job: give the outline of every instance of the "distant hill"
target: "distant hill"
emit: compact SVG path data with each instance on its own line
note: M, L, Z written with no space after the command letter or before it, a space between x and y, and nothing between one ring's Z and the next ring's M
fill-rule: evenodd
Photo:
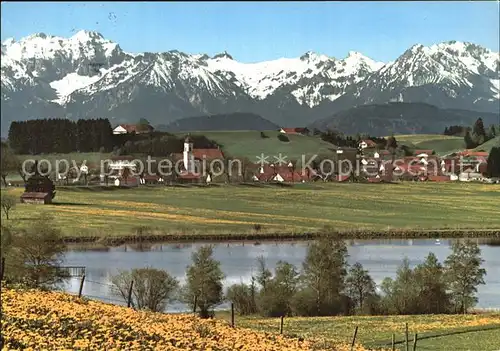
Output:
M337 147L315 136L297 135L288 135L289 142L284 142L278 139L280 133L276 130L271 130L267 131L263 131L264 136L258 131L213 131L197 132L191 133L192 137L201 134L209 139L215 141L221 148L225 154L233 157L240 158L245 157L254 162L257 162L262 153L268 162L275 162L280 153L288 163L289 160L296 160L300 163L304 155L307 161L313 155L335 155ZM179 136L183 136L183 133L178 133Z
M445 127L452 125L472 125L481 116L485 125L496 124L499 118L499 114L464 110L448 109L441 109L431 105L423 103L395 103L364 105L341 111L327 118L319 120L308 126L311 131L315 128L322 130L331 129L337 129L347 134L366 133L375 136L381 136L393 134L439 134L443 132Z
M256 131L271 130L277 130L281 127L265 119L258 115L251 113L243 113L239 112L237 113L212 115L192 117L182 118L164 126L158 126L161 130L170 132L203 131L221 131L252 130Z

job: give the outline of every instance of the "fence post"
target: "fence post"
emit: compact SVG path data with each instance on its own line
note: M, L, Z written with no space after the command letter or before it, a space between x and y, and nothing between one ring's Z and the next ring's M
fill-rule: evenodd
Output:
M355 342L357 335L358 330L358 326L356 326L354 332L352 341L351 346L351 351L353 351L354 350Z
M408 330L408 324L406 321L405 326L405 341L406 351L409 351L409 347Z
M4 276L5 266L5 257L2 257L0 267L0 281L2 281Z
M85 274L83 274L81 280L79 290L78 297L81 298L84 282L85 278Z
M231 325L234 329L235 324L234 313L234 305L235 304L231 303Z
M281 316L280 321L280 334L283 334L284 318L284 316Z
M391 343L392 349L392 351L395 351L395 335L393 332L392 337Z
M413 351L416 351L417 343L417 339L418 335L419 334L415 333L414 338L413 347Z
M127 307L129 307L130 309L132 302L132 292L134 281L132 280L130 284L129 290L128 292Z

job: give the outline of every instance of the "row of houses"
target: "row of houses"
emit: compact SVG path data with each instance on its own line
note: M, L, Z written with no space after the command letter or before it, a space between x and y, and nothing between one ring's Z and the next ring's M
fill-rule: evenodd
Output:
M257 182L290 182L331 181L344 182L359 179L364 179L369 182L387 182L395 180L432 181L475 181L484 180L487 164L487 153L480 153L467 150L463 152L444 158L437 157L432 150L415 150L414 155L394 160L389 153L381 151L369 156L363 156L359 161L357 169L350 173L338 169L325 173L321 170L309 168L299 169L292 163L284 164L275 164L253 165L251 172L251 180ZM174 162L181 162L180 172L176 176L176 181L186 183L210 183L213 179L210 173L203 173L200 167L202 161L223 160L224 155L221 149L194 149L190 137L185 140L183 153L174 154L172 158ZM129 167L135 171L135 166L132 162L132 157L119 156L114 158L111 168L116 172L112 177L116 185L121 185L122 172L124 168ZM133 183L138 184L160 183L165 181L161 176L151 175L144 175L128 182L129 185Z

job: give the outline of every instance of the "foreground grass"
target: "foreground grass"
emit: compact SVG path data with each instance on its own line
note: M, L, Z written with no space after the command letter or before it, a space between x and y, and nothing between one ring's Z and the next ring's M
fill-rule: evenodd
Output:
M232 350L263 351L323 350L313 341L303 341L296 338L286 338L275 334L230 327L226 322L219 320L201 320L191 315L179 314L174 315L146 312L139 312L132 309L107 304L100 302L83 300L67 294L54 292L26 291L3 289L2 300L3 307L2 324L2 335L7 343L2 350L20 350L24 349L49 350L61 349L72 350L204 350L234 351ZM335 350L346 351L351 348L345 343L335 345ZM364 347L358 346L354 350L363 351Z
M416 344L418 345L417 350L421 349L426 350L455 351L473 351L477 350L494 351L500 350L500 330L495 329L493 330L479 331L453 335L421 340Z
M399 349L403 349L404 343L405 323L408 323L409 339L413 340L413 334L418 333L417 349L448 350L495 350L494 346L500 347L500 313L480 315L425 315L403 316L360 316L338 317L306 317L284 318L284 333L309 339L322 338L339 343L351 342L354 330L358 325L357 341L369 348L390 347L393 332ZM280 318L243 317L237 316L236 323L240 327L264 331L273 331L279 334ZM465 332L461 334L436 337L420 340L420 338L448 334L456 332ZM221 312L218 317L225 320L229 320L228 312ZM477 331L481 328L499 328L487 331Z
M131 235L135 226L146 226L152 234L172 233L205 234L243 234L254 233L254 223L260 224L262 228L259 233L292 233L315 232L327 226L335 230L351 230L428 229L485 228L500 229L497 200L500 195L500 185L452 183L351 184L318 183L296 185L292 187L256 186L185 187L144 187L131 189L70 187L56 189L56 196L52 205L17 204L4 224L19 227L29 226L30 220L44 213L50 213L55 219L55 223L67 236L88 236ZM12 188L5 190L17 197L23 192L23 188Z

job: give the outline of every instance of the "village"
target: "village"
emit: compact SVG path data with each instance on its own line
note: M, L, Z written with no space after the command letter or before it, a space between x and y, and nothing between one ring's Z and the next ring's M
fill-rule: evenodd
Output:
M397 157L386 149L381 149L372 139L360 140L357 148L338 147L335 152L336 156L334 160L316 160L315 164L304 166L295 161L267 162L254 161L244 166L243 175L241 168L241 161L236 157L229 162L240 166L240 170L230 169L236 176L236 181L287 183L298 183L322 181L341 182L370 182L417 181L446 182L450 181L500 183L499 178L487 177L488 158L489 153L485 151L464 150L444 156L437 155L435 151L430 149L415 149L412 156ZM179 166L169 169L168 177L159 169L155 172L148 172L142 167L143 171L138 175L138 158L131 155L112 156L106 166L106 171L85 182L105 185L134 187L134 186L177 183L208 184L215 182L230 182L229 177L214 177L214 168L222 173L222 168L227 166L226 156L221 148L195 148L189 134L184 141L183 152L169 155L168 161ZM117 125L113 130L113 134L142 133L149 133L154 129L150 126L140 129L134 124ZM279 133L285 135L304 135L310 132L305 128L280 128ZM83 165L79 172L86 178L92 167L97 172L98 165ZM58 175L58 182L68 182L67 175ZM72 178L71 183L78 183L80 179ZM219 167L209 167L211 163Z

